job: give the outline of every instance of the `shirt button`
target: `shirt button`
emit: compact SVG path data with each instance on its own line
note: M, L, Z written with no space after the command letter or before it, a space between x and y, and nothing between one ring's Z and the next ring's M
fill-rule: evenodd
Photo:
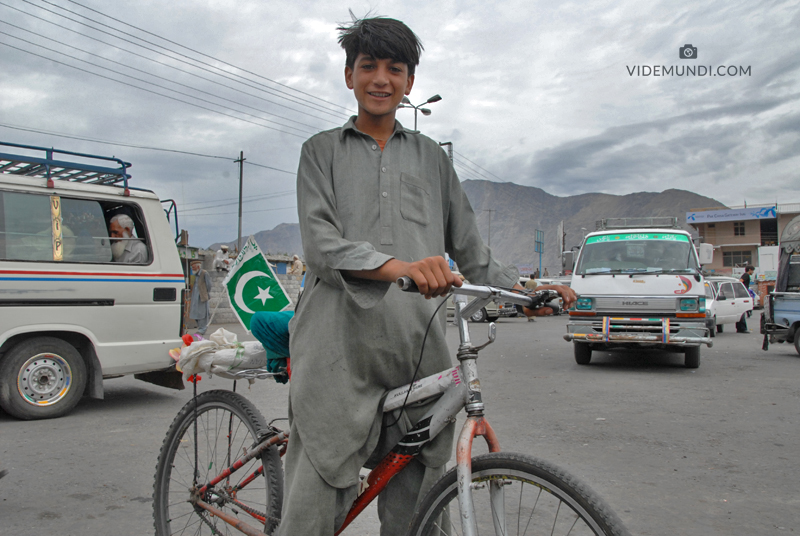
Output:
M381 196L385 198L388 197L388 192L382 192Z
M387 168L385 166L381 168L381 171L385 173L387 172Z
M373 150L377 150L378 148L379 147L375 144L373 144L372 147Z

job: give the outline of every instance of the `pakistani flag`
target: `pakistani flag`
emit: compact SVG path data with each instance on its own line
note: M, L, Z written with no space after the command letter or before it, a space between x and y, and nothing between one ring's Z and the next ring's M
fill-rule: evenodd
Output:
M278 279L251 235L242 249L223 283L227 291L230 304L243 326L249 331L251 319L256 312L278 312L287 309L291 303L285 290Z

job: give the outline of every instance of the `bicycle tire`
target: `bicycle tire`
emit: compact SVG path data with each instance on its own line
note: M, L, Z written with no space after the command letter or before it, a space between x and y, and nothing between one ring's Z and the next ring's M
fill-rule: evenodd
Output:
M527 455L500 452L478 456L472 459L473 500L479 535L498 534L507 536L566 534L573 536L589 535L606 536L630 536L622 522L604 501L583 482L557 466ZM460 515L451 515L450 503L458 513L457 482L456 468L453 468L434 484L415 512L409 532L410 536L427 536L456 534L463 535ZM504 495L502 517L492 507L487 483L501 482ZM498 531L495 522L503 518L502 530Z
M202 393L184 405L173 421L162 444L156 468L153 497L154 519L157 536L188 534L197 535L214 534L211 527L219 534L239 533L230 526L189 503L194 472L194 422L197 414L198 471L200 483L205 484L242 454L242 449L253 445L259 432L269 430L266 420L250 401L233 391L214 390ZM278 448L271 447L217 485L212 496L207 493L206 501L249 524L258 527L263 525L265 534L271 534L279 524L283 497L283 473ZM261 464L264 469L261 476L233 495L238 502L266 515L266 523L262 523L225 497L224 493L257 470Z

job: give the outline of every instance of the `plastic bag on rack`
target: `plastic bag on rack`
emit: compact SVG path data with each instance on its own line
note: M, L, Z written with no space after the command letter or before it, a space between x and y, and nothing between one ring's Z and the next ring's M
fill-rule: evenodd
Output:
M238 379L231 372L242 370L263 368L267 367L267 355L261 343L257 341L238 342L237 335L220 327L205 340L197 341L188 346L182 348L177 367L188 376L203 372L229 379Z

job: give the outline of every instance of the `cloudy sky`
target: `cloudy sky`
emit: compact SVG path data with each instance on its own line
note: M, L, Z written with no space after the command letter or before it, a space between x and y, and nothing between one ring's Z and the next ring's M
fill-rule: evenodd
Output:
M425 47L411 99L416 105L439 93L443 100L429 105L431 116L418 116L419 129L437 141L454 142L456 168L462 179L486 179L539 187L555 195L600 192L615 194L681 188L712 197L728 205L800 201L800 4L796 1L597 1L563 2L521 0L477 1L340 1L164 0L0 0L0 140L118 157L131 162L134 185L155 190L160 197L176 199L193 245L236 239L238 167L233 161L244 151L244 235L297 220L293 177L302 141L315 132L341 125L355 109L355 101L343 81L344 54L337 44L336 24L349 20L348 7L358 16L371 12L404 20L421 38ZM696 48L696 59L680 59L679 50L689 43ZM398 120L413 127L413 110L398 110Z

